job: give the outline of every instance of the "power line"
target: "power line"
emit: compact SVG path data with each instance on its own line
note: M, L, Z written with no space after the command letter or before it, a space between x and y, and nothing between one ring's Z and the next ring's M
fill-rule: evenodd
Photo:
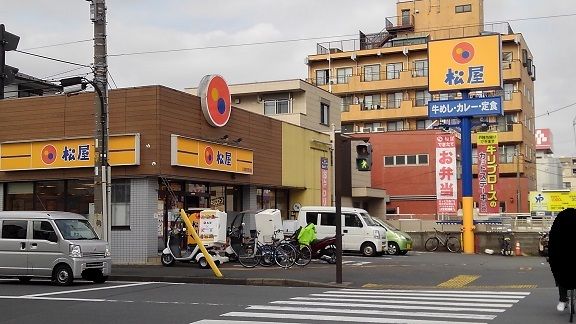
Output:
M31 50L45 48L60 46L65 45L80 43L90 41L94 41L91 39L85 39L87 40L82 40L67 42L41 46L23 49L24 50Z
M85 67L91 67L88 65L86 65L72 62L58 59L41 55L27 52L19 50L15 50L15 52L17 52L25 54L42 58L59 62L73 65Z

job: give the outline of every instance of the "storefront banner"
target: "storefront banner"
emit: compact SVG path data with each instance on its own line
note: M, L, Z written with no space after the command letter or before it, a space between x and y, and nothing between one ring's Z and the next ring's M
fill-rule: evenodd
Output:
M53 169L68 168L91 167L95 166L95 159L94 138L90 137L84 137L80 138L57 139L15 142L7 142L0 144L0 171L34 170L39 169ZM112 166L131 165L140 165L140 134L129 134L127 135L114 135L109 137L109 164Z
M329 194L328 173L328 158L324 157L321 157L321 205L324 206L328 206L330 205L329 198Z
M559 212L567 208L576 208L576 192L572 191L554 191L548 192L532 191L529 193L530 207L530 212Z
M220 171L245 174L253 174L253 151L248 149L205 141L183 137L172 133L171 138L171 165Z
M479 188L478 192L479 196L479 213L499 213L498 184L498 179L499 175L498 170L498 133L492 132L479 132L477 135L478 172L478 182Z
M436 140L436 184L437 206L437 213L455 213L457 210L457 178L456 155L456 145L455 136L452 134L447 134L445 135L437 135Z

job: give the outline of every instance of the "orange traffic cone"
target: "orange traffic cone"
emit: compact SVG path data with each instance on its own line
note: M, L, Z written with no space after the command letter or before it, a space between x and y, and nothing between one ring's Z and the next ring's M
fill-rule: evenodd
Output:
M516 241L515 248L515 255L517 256L521 256L522 254L521 250L520 243L519 241Z

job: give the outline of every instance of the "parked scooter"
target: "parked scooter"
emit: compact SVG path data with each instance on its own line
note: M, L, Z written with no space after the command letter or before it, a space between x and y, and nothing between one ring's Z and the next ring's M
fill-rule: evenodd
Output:
M547 232L539 232L539 243L538 247L539 255L545 257L549 256L548 255L548 249L549 233Z
M335 236L331 237L328 237L321 239L313 241L310 245L312 252L312 259L318 259L323 260L331 264L335 264L337 259L336 246L336 237Z
M161 262L164 266L173 266L176 261L185 262L191 262L198 263L200 268L205 269L209 267L209 264L197 244L191 244L187 243L185 249L181 248L187 234L185 228L181 229L175 228L171 230L167 243L167 247L162 251ZM212 257L216 265L226 262L227 258L219 256L219 254L208 251Z

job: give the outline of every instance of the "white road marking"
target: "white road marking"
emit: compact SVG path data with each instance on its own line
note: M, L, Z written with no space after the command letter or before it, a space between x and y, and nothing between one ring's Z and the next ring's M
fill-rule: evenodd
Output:
M37 294L29 295L25 295L21 297L36 297L53 295L62 294L72 293L83 292L92 291L103 290L121 288L125 288L129 287L147 285L155 283L156 282L145 282L141 283L135 283L123 285L105 287L91 288L82 289L70 290L54 292Z
M233 317L244 317L267 318L303 320L315 320L322 321L368 323L392 323L415 324L488 324L485 322L461 322L426 320L409 319L387 318L354 317L350 316L341 316L319 315L310 314L288 313L280 313L282 314L270 313L244 312L230 312L222 315L222 316Z
M339 292L333 291L328 293L337 293L355 295L365 295L386 296L390 295L395 296L411 296L434 297L440 297L438 296L446 297L483 298L490 298L513 299L521 299L526 297L526 295L512 295L480 294L471 294L449 293L444 292L424 293L407 291L399 292L378 291L374 292L364 291L343 291Z
M303 312L328 313L340 313L344 314L367 315L394 316L425 317L430 317L462 319L485 320L493 320L497 315L491 315L456 313L425 312L412 312L390 311L366 310L362 310L346 308L326 308L316 307L312 308L308 307L273 306L254 305L247 308L249 310L259 310L278 311L284 313L288 311Z
M498 313L506 311L505 309L499 308L489 308L467 307L451 307L433 306L411 305L398 305L394 304L392 305L372 304L368 303L360 304L352 304L348 302L337 303L331 302L317 302L295 301L274 301L270 304L293 305L322 306L345 307L370 308L376 308L380 309L384 308L393 309L421 309L428 310L451 311L463 311L486 312L494 312ZM443 302L442 305L446 305Z
M252 321L244 321L224 320L201 320L190 324L277 324L280 323L276 321L272 322ZM287 324L302 324L304 323L299 323L291 322Z
M503 299L477 298L461 298L455 297L451 298L441 297L429 297L407 296L384 295L378 296L374 295L370 296L363 296L343 294L331 293L329 294L311 294L311 296L326 296L337 297L360 298L364 298L368 297L376 299L395 299L416 300L423 299L427 300L450 301L465 301L469 302L502 303L517 303L519 300Z
M408 303L412 305L435 305L442 306L446 305L446 302L440 301L420 301L388 300L361 299L341 298L332 298L328 297L324 298L320 297L294 297L293 300L305 300L328 301L358 302L374 303L393 304L406 304ZM473 303L451 302L450 305L455 306L487 307L497 307L508 308L513 306L515 304L495 303Z
M530 295L530 292L519 292L497 291L477 291L471 290L473 291L467 290L410 290L388 289L381 290L367 289L355 289L349 288L351 289L342 289L335 292L347 291L368 292L377 292L375 293L384 292L398 292L403 293L401 292L428 293L441 293L450 294L454 293L465 294L478 294L501 295Z

